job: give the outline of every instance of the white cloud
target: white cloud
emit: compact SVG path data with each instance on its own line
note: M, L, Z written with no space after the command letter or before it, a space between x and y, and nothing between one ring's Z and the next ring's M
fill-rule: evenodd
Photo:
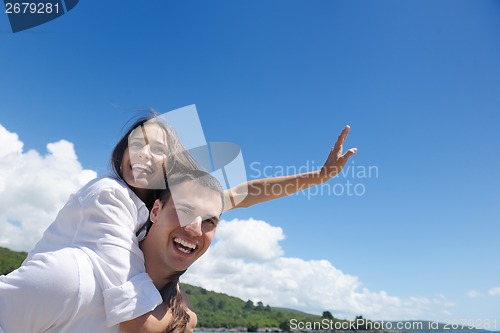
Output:
M447 300L446 296L442 294L436 294L436 296L432 299L433 303L446 307L454 307L455 305L456 304L452 302Z
M228 222L223 221L219 224L214 245L182 278L184 282L236 296L245 300L261 301L266 304L293 308L319 314L327 310L332 312L336 317L351 319L360 314L370 319L393 320L429 318L429 314L437 313L436 308L441 309L454 306L442 294L432 299L421 297L412 297L405 299L389 295L384 291L371 291L364 287L357 277L343 272L326 260L308 260L284 257L279 241L285 239L281 228L274 227L263 221L236 219Z
M500 287L497 287L490 289L488 292L489 295L494 296L500 296Z
M63 206L71 194L91 179L96 177L96 173L91 170L84 170L78 160L72 143L64 140L47 144L47 154L43 155L33 150L23 152L23 145L17 134L10 132L0 124L0 246L7 247L14 250L30 250L40 238L43 232L54 219L57 213Z
M481 294L479 291L473 290L471 290L467 292L466 295L471 298L476 298L482 295Z
M0 141L3 145L0 145L0 158L4 158L10 154L22 151L23 143L19 139L17 134L8 131L0 124Z
M278 258L283 255L283 251L278 242L285 238L283 231L280 227L274 227L263 221L251 219L247 221L235 220L228 222L222 221L218 228L217 233L218 238L225 240L223 242L219 242L214 246L213 251L229 258L244 258L254 260L270 260Z

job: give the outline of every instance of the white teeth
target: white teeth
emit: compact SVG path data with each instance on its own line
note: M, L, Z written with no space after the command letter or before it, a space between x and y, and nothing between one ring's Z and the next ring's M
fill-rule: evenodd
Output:
M143 164L134 164L130 167L132 167L132 169L140 169L149 173L152 173L152 171L151 167L148 166Z
M184 240L179 238L175 238L174 241L174 242L178 243L187 248L189 248L192 250L194 250L196 248L196 244L190 243ZM182 252L186 253L190 253L192 251L186 250L188 249L179 248Z
M184 253L189 254L191 251L188 250L183 248L178 248L178 250Z

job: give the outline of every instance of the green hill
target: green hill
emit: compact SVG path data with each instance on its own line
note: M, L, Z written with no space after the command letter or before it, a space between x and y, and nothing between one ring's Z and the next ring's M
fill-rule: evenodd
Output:
M285 330L289 330L290 319L295 319L301 322L320 322L323 318L320 316L314 315L291 309L272 307L259 302L255 304L251 301L244 301L238 298L221 293L206 290L206 289L186 284L181 284L181 288L185 289L192 307L198 316L198 326L206 328L232 328L241 327L248 328L248 331L256 331L257 328L269 327L279 328Z
M285 330L289 330L290 319L295 319L302 322L320 322L324 317L309 314L296 310L284 308L272 307L259 302L255 304L251 301L245 301L238 298L221 293L206 290L206 289L182 283L181 287L186 290L191 304L198 317L198 327L203 328L235 328L248 329L248 331L255 331L259 328L270 327L279 328ZM4 248L0 247L0 274L7 274L18 267L26 257L27 252L17 252ZM338 320L327 316L326 318L336 321Z
M0 275L4 275L18 268L27 256L27 252L18 252L12 251L6 248L0 247Z

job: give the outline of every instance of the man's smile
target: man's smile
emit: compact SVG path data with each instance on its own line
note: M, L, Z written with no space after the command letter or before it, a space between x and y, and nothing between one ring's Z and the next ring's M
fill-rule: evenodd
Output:
M184 253L189 254L193 252L196 249L197 245L193 243L183 239L177 237L173 240L176 248L180 251Z

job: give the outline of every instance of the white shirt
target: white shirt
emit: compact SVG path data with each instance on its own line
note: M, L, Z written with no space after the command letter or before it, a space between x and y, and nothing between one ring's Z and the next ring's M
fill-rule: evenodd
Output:
M110 333L119 333L119 325L107 327L104 306L103 294L98 282L94 276L91 262L86 254L78 248L66 248L56 251L36 254L20 268L5 276L0 276L0 333L83 333L87 332Z
M147 220L149 213L145 205L122 180L112 177L104 177L93 180L72 196L58 214L55 220L49 227L23 264L25 267L38 253L46 253L68 247L77 248L87 255L99 290L102 291L106 324L110 327L124 321L132 319L152 310L163 301L160 294L145 271L143 254L139 247L136 233ZM60 275L59 285L67 282L68 278Z

